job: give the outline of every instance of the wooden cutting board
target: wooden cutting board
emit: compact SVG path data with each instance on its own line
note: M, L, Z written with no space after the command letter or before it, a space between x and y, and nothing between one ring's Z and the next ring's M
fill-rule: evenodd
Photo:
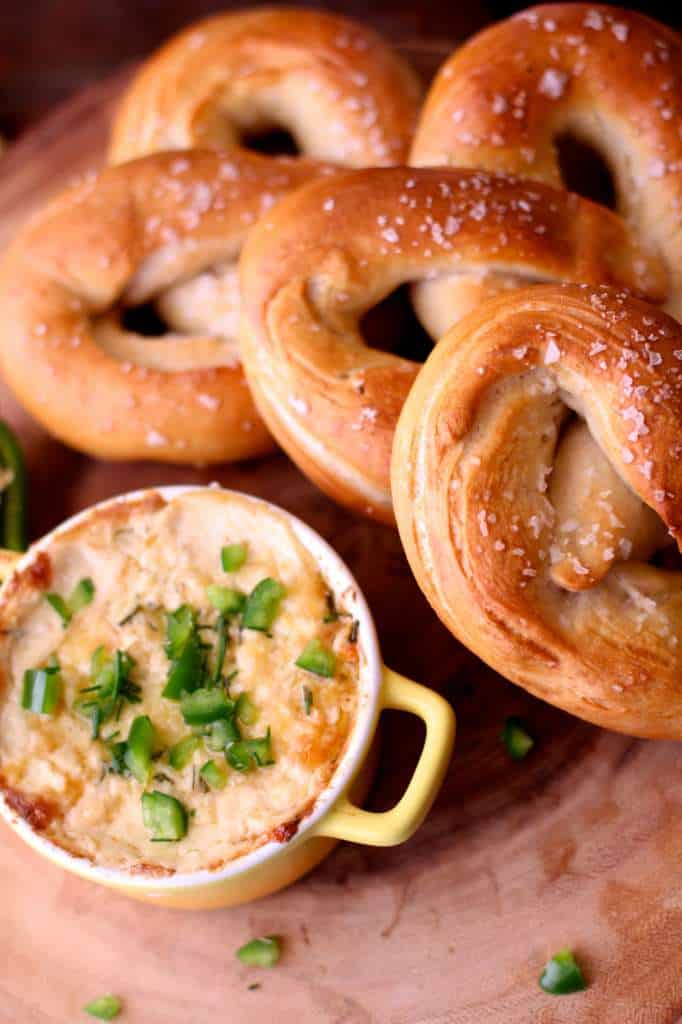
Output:
M458 712L459 734L453 765L436 806L417 836L400 848L383 850L342 845L309 878L257 904L213 913L188 914L147 907L65 875L30 852L4 825L0 829L0 1022L59 1024L82 1019L81 1005L111 990L125 998L125 1024L195 1024L276 1020L301 1024L565 1024L673 1024L682 1020L682 752L675 744L635 741L597 730L537 701L495 675L460 646L441 626L413 582L395 533L344 512L319 493L281 454L240 466L197 472L145 463L116 465L95 462L48 439L1 390L0 415L14 423L25 443L31 474L31 518L34 537L85 505L137 486L216 480L275 501L308 521L336 547L356 575L375 614L385 658L392 667L447 694ZM26 216L72 176L101 162L111 107L127 76L125 72L75 98L22 139L0 159L0 250ZM369 806L388 808L405 785L421 743L420 726L405 716L387 715L384 724L380 766ZM591 983L587 993L561 999L542 994L536 980L547 957L566 945L576 950ZM269 972L245 969L233 958L236 946L261 933L283 935L286 949L279 967ZM509 761L497 737L506 715L523 715L538 741L536 750L520 765ZM429 46L416 53L424 67L435 64Z

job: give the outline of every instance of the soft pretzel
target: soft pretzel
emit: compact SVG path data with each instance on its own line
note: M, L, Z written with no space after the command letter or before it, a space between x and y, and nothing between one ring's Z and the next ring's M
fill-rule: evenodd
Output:
M639 246L620 218L577 196L534 183L523 184L507 176L457 170L415 170L394 168L357 171L311 184L288 197L260 221L246 242L240 266L244 302L241 341L245 367L259 410L277 439L297 464L334 498L391 523L389 466L394 427L419 365L391 353L368 348L360 332L360 320L365 312L404 282L465 279L460 300L463 309L473 301L465 283L493 268L518 281L540 279L620 283L648 296L660 297L666 285L663 270ZM434 305L430 326L435 336L452 322L452 302L444 312Z
M416 121L421 91L418 80L405 61L372 30L353 21L331 14L286 6L221 14L194 24L171 39L145 63L133 81L117 112L109 152L110 161L116 163L157 150L200 146L218 149L239 142L250 134L274 128L288 128L303 155L348 166L386 165L405 162Z
M641 736L682 738L682 572L645 562L658 548L682 538L682 326L665 314L611 287L537 286L494 299L455 325L431 354L405 404L396 433L391 474L396 517L410 564L425 595L449 629L492 667L535 694L594 723ZM599 452L599 460L586 466L580 446L586 434Z
M454 53L439 71L425 102L409 160L414 166L450 165L513 173L562 188L562 175L557 140L567 136L589 143L603 158L613 174L617 210L642 241L662 257L668 277L665 299L666 310L682 320L682 137L678 129L682 115L682 44L680 34L638 13L604 5L554 4L531 8L481 32ZM498 291L495 280L490 280L490 292Z
M0 365L6 380L28 411L52 433L71 446L97 456L119 459L144 458L182 463L208 463L242 458L266 451L273 443L254 408L243 373L234 328L234 295L226 291L247 231L260 214L290 189L326 170L310 161L278 161L234 149L229 155L205 151L159 154L103 171L69 190L29 224L11 246L0 268L0 303L3 319ZM126 328L122 319L126 307L149 303L159 296L171 333L148 338ZM223 290L211 307L201 302L213 272L219 275ZM178 290L184 293L183 322L178 322Z

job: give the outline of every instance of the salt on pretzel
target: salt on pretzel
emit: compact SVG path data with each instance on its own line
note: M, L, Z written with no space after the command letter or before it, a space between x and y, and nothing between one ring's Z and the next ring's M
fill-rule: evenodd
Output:
M465 282L492 269L519 281L539 280L611 282L660 299L667 283L661 265L642 250L621 218L577 196L542 185L474 171L387 168L356 171L310 184L288 197L261 220L247 240L240 265L243 300L242 353L249 382L260 411L275 437L301 469L336 499L387 522L392 522L389 470L391 446L399 412L420 367L392 353L369 348L360 334L361 317L402 283L463 280L462 307L470 305ZM431 324L435 337L446 318L435 307Z
M195 23L171 39L142 66L125 95L116 114L109 150L110 162L118 163L156 150L195 147L221 148L243 141L245 136L274 128L288 129L303 155L348 166L384 165L405 162L416 121L421 93L419 82L407 63L371 29L338 15L284 6L226 13Z
M48 431L76 449L109 459L150 458L178 463L203 464L245 458L268 450L273 442L254 408L242 369L235 329L237 319L235 266L247 232L260 215L288 191L328 169L310 161L275 160L235 149L228 154L205 151L157 154L92 175L54 201L20 233L0 264L0 307L4 313L0 365L5 378L22 404ZM149 338L124 325L126 309L158 300L171 330ZM211 304L204 298L215 273L217 282Z
M421 588L444 623L463 643L505 676L548 701L599 725L641 736L682 738L682 572L646 562L657 549L682 540L682 327L669 316L614 289L570 286L530 287L493 300L455 325L432 352L405 404L397 428L392 477L395 512L406 553ZM581 439L588 432L600 458L585 465Z
M678 33L641 14L607 5L560 3L530 8L482 31L454 53L441 68L425 101L409 159L416 166L451 165L512 173L558 188L565 186L557 141L567 136L589 144L601 156L613 175L617 211L642 242L663 260L668 278L664 302L668 312L682 320L682 137L678 129L682 115L682 39ZM495 294L504 284L492 278L485 282L485 292Z

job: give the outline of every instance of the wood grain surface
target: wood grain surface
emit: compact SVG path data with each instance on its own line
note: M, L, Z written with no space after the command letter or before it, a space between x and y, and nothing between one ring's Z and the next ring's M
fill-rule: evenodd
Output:
M213 913L187 914L139 905L60 872L37 857L3 826L0 831L0 1021L4 1024L61 1024L82 1019L81 1004L103 992L119 992L125 1002L124 1024L196 1024L274 1020L304 1024L670 1024L682 1021L682 784L679 747L609 735L542 704L496 676L459 645L438 622L412 580L395 533L338 509L303 478L282 454L241 466L194 472L142 463L130 465L99 464L48 439L1 390L0 413L17 427L25 443L31 471L31 522L34 537L91 502L135 486L217 480L277 502L308 521L337 548L356 575L374 612L387 664L447 694L460 718L458 746L444 789L422 830L401 848L379 850L343 845L308 878L257 904ZM70 102L12 148L0 164L0 249L23 219L75 173L100 162L111 104L125 76L117 76ZM420 727L403 715L386 715L379 771L369 803L375 810L390 806L406 783L421 742ZM547 957L566 945L576 950L591 983L587 993L558 999L540 992L536 980ZM283 935L286 948L280 966L268 972L245 968L233 958L237 945L261 933ZM497 736L509 714L523 715L539 743L523 763L510 762Z

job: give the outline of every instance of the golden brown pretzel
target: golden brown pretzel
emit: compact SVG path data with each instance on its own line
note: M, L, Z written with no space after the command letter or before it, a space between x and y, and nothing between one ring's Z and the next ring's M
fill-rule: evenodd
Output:
M283 200L251 233L241 256L241 278L244 301L241 342L245 367L259 410L276 438L299 466L333 497L388 522L392 521L389 476L390 452L397 418L419 366L390 352L367 348L358 323L365 312L404 282L467 279L493 268L521 280L610 281L658 298L666 286L662 268L643 253L620 218L577 196L536 184L470 171L391 168L357 171L311 184ZM429 327L437 337L444 317L436 307ZM465 309L468 295L459 296Z
M3 316L0 364L6 380L27 410L53 434L74 447L97 456L120 459L145 458L182 463L207 463L243 458L268 450L272 442L252 403L240 361L229 294L218 308L201 308L188 324L192 308L185 303L183 324L177 320L175 289L200 291L213 271L229 281L247 231L261 213L290 189L326 170L310 161L278 161L234 149L228 154L204 151L152 155L88 178L51 203L15 240L0 267L0 306ZM146 337L126 328L121 318L126 307L148 303L159 297L172 331L159 337Z
M451 165L514 173L558 188L563 185L557 140L566 135L588 143L601 154L613 174L617 210L639 237L663 258L668 276L665 303L667 311L682 319L682 137L678 129L682 115L682 42L678 33L638 13L604 5L568 3L533 7L481 32L453 54L439 72L425 102L409 160L414 166ZM492 279L490 292L499 290Z
M396 516L410 564L424 593L449 629L490 665L531 692L592 722L637 735L682 738L682 572L645 563L669 539L682 539L682 327L670 317L616 289L566 285L529 288L493 300L457 324L432 352L405 404L396 434L391 475ZM588 432L601 460L590 465L591 485L585 485L580 436ZM580 416L565 430L572 409Z
M417 78L406 63L374 31L351 20L323 12L287 7L265 8L221 14L196 23L174 37L143 65L122 101L115 120L109 153L110 162L119 162L157 150L199 146L220 148L240 142L245 135L275 127L288 129L304 155L349 166L383 165L405 162L415 126L421 91Z

